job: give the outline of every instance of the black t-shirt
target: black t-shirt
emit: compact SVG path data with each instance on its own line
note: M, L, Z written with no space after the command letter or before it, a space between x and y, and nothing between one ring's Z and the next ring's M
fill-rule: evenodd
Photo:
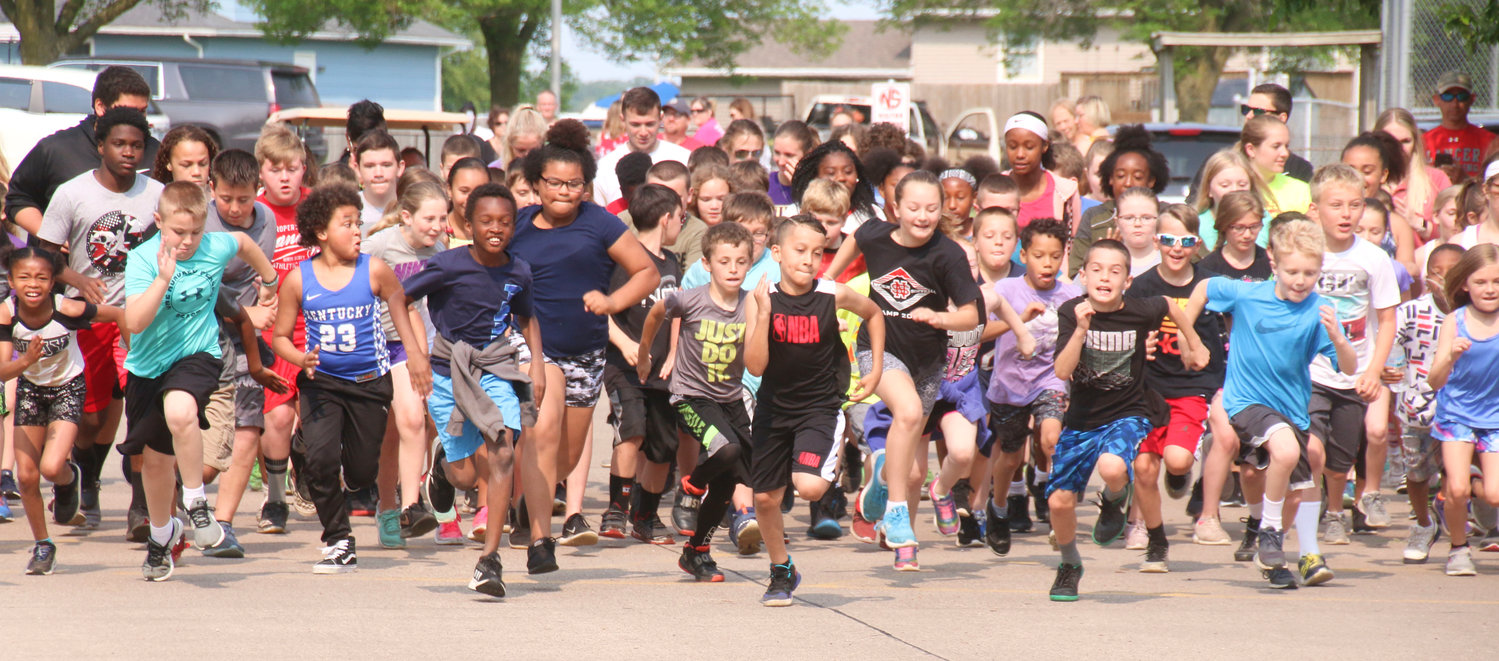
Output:
M1267 252L1263 247L1255 246L1254 261L1247 269L1239 269L1229 264L1222 255L1222 249L1216 250L1200 261L1197 265L1199 272L1206 271L1213 275L1217 275L1248 282L1257 282L1272 279L1273 273Z
M656 289L638 304L611 316L617 327L633 341L639 342L645 321L656 302L664 298L668 293L679 289L682 276L682 270L677 255L663 248L661 258L647 251L660 276L660 283ZM652 367L646 388L665 391L669 389L667 381L659 378L660 370L670 350L670 329L659 329L651 347ZM606 363L619 369L630 384L639 385L636 369L628 363L618 348L611 341L606 348ZM610 292L616 291L630 279L630 274L617 265L611 277Z
M946 330L910 320L908 315L917 308L946 311L950 301L956 308L972 303L980 296L964 252L952 239L938 233L921 247L907 248L896 243L891 236L898 226L890 223L872 221L862 224L853 235L865 258L870 280L871 297L881 309L885 319L887 353L895 356L914 372L917 380L937 373L945 357L948 339ZM867 328L860 328L857 347L860 351L869 349Z
M1194 329L1210 352L1209 366L1200 371L1191 371L1185 368L1182 356L1186 343L1180 338L1177 326L1167 316L1161 319L1158 337L1158 347L1155 360L1147 362L1146 372L1149 386L1168 399L1195 396L1211 397L1223 384L1225 373L1225 357L1222 320L1220 314L1204 311L1195 322ZM1195 285L1213 275L1196 269L1193 280L1186 286L1175 286L1168 283L1160 276L1158 268L1152 268L1134 279L1132 284L1126 293L1127 297L1143 299L1165 297L1172 300L1179 306L1185 308Z
M779 285L770 286L771 322L769 330L769 360L758 391L758 405L781 411L803 411L821 408L838 408L845 399L851 370L846 347L839 332L836 281L819 279L812 290L799 296L792 296L780 290Z
M1144 299L1125 297L1121 309L1111 312L1094 314L1080 358L1071 378L1070 404L1064 418L1064 426L1072 430L1089 431L1130 416L1146 417L1155 426L1165 425L1169 418L1169 412L1160 393L1146 387L1145 369L1146 357L1145 345L1148 333L1159 328L1161 319L1167 314L1167 302L1163 297ZM1075 308L1087 298L1078 297L1063 304L1058 310L1058 352L1069 343L1077 325Z

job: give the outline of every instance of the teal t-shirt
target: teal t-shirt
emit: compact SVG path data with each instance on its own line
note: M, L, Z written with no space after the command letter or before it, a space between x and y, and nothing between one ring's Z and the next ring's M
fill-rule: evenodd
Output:
M230 233L209 232L202 235L201 244L190 259L178 261L167 292L153 321L144 331L131 337L125 367L132 374L145 378L158 377L182 358L205 351L217 358L222 358L218 342L219 325L213 314L223 273L238 250L237 239ZM130 251L125 270L125 294L127 299L146 291L158 274L157 260L161 239L159 234Z

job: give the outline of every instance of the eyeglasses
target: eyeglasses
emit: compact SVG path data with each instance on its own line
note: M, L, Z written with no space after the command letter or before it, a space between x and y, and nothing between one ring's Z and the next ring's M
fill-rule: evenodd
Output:
M1157 221L1158 215L1140 215L1138 216L1116 216L1116 221L1121 224L1127 223L1131 224L1142 225L1147 223Z
M1233 225L1226 228L1226 232L1237 234L1257 234L1263 229L1263 223L1257 223L1250 225Z
M1439 94L1439 98L1445 102L1468 102L1472 100L1473 96L1471 92L1463 91L1455 92L1443 92Z
M707 112L707 108L697 107L691 107L689 109L691 113L696 114Z
M1161 245L1167 247L1174 247L1178 245L1184 248L1191 248L1195 247L1201 242L1200 238L1194 235L1177 236L1177 235L1161 233L1156 236Z
M1278 114L1276 110L1273 109L1259 108L1252 107L1246 104L1241 104L1240 107L1241 115L1247 115L1251 114L1255 117L1258 117L1269 114Z
M585 181L581 179L566 181L553 178L543 178L543 182L550 190L559 190L566 188L579 191L583 190L586 185Z
M762 149L752 150L737 150L732 153L735 160L758 160L761 158L763 151L763 147Z

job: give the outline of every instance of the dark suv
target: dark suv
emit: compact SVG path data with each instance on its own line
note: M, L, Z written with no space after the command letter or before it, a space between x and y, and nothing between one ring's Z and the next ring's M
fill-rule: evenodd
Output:
M292 65L257 61L95 56L60 60L48 66L98 71L112 65L127 66L140 72L151 88L154 101L174 126L193 124L207 129L216 136L223 147L251 150L268 116L278 110L321 106L318 94L306 68ZM326 156L326 143L321 129L309 129L303 137L319 162Z

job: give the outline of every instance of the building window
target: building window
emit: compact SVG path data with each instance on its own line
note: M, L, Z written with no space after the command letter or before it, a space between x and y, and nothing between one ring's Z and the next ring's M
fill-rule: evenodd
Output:
M1023 42L1003 44L1001 51L1001 56L997 69L997 83L1015 82L1036 82L1042 79L1043 73L1040 48L1040 42L1033 38Z

